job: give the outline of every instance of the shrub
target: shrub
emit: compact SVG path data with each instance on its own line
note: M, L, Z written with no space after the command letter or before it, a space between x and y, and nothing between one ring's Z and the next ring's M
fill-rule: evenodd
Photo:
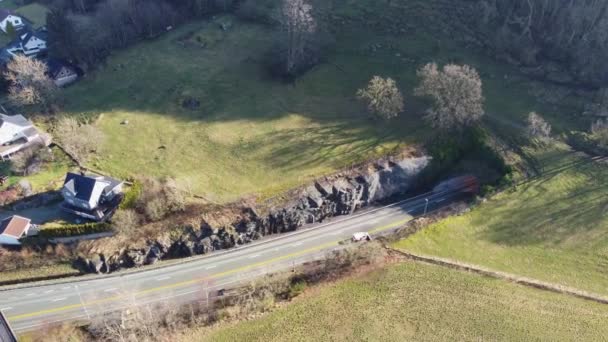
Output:
M149 221L158 221L170 214L184 210L186 205L186 200L183 192L179 190L174 180L170 178L166 178L160 181L155 179L145 179L142 183L142 190L136 204L136 207L140 213L144 214Z
M549 138L551 133L551 125L542 118L541 116L534 112L531 112L528 117L527 122L528 120L528 133L530 137L539 139L544 140Z
M106 232L111 231L112 229L111 225L107 223L86 223L84 224L65 225L54 227L45 227L40 231L39 236L45 238L49 238L68 237L91 234Z
M20 175L25 176L35 174L39 172L43 163L49 162L53 160L53 154L47 147L42 144L37 144L21 151L13 156L10 161L12 171Z
M81 162L85 162L91 154L97 152L105 139L104 133L95 126L89 123L79 121L72 117L61 117L56 123L54 129L54 135L65 151Z
M115 231L124 234L131 232L137 228L140 224L138 214L132 209L124 209L122 210L118 210L113 216L111 221Z
M394 80L390 78L385 79L375 75L370 81L367 87L362 89L358 90L357 95L358 98L366 103L369 112L385 119L390 119L399 115L404 110L404 102L403 97Z
M141 182L135 180L127 192L126 191L120 205L120 209L132 209L136 207L139 198L143 190Z

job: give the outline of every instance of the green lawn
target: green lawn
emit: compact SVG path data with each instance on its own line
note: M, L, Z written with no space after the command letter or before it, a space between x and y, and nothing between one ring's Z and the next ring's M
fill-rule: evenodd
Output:
M446 219L425 229L412 237L397 243L397 247L417 253L433 255L485 266L498 270L558 283L606 295L608 291L608 201L606 194L608 179L607 163L585 163L588 159L576 155L564 147L535 152L545 170L543 176L496 196L465 215Z
M48 8L40 4L36 3L31 3L31 4L20 7L16 9L16 12L31 21L34 28L38 28L46 25L46 17L49 10Z
M234 324L224 324L211 330L203 328L198 331L188 331L175 340L182 341L414 341L528 341L535 340L558 341L584 341L603 340L608 333L608 306L561 295L546 292L472 274L429 265L408 262L388 267L358 279L337 282L337 284L314 290L292 303L263 317Z
M425 105L411 95L416 82L415 70L427 61L445 62L459 60L478 66L484 75L500 75L509 71L446 41L439 45L427 33L403 36L388 35L352 25L335 32L335 44L327 53L327 60L293 84L285 84L269 78L264 66L271 43L271 28L235 21L233 28L227 32L219 31L217 22L189 24L150 42L146 42L114 54L103 68L66 90L68 114L99 116L98 124L108 136L103 152L91 162L92 166L120 177L143 175L176 177L184 187L218 201L230 201L251 193L270 196L324 174L330 173L350 164L391 152L396 148L425 141L431 131L420 121ZM387 123L371 119L353 95L375 74L395 78L405 94L407 112L400 119ZM502 77L488 76L486 90L489 98L488 107L494 114L519 120L538 107L522 86L507 82ZM181 103L190 97L200 101L200 108L185 109ZM375 44L383 45L374 52L369 47ZM129 125L120 125L126 119Z

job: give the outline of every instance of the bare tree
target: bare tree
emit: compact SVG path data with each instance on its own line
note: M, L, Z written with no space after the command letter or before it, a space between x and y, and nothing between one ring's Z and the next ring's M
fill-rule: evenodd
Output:
M41 104L47 110L56 98L58 88L48 76L46 64L39 60L20 55L16 55L7 65L7 69L4 74L5 79L10 83L9 92L9 99L14 103L21 106Z
M51 151L47 147L42 144L36 144L18 153L11 158L11 170L16 173L21 175L26 176L39 172L43 163L52 161L53 155Z
M294 76L311 63L317 58L316 34L318 29L316 20L313 16L313 7L305 0L283 0L281 11L281 21L284 32L283 42L285 51L284 70L286 75Z
M99 151L99 150L105 139L104 134L95 126L91 124L78 122L74 117L62 117L56 122L54 129L54 134L57 140L66 151L81 162L85 162L91 154Z
M592 137L596 140L598 145L605 148L608 148L608 120L599 120L592 124L591 129Z
M404 109L404 99L394 80L390 78L385 79L375 75L370 81L367 87L362 89L358 90L357 95L358 98L366 102L368 110L372 113L386 119L390 119L399 115Z
M550 138L552 128L550 124L541 117L541 116L534 112L531 112L528 117L527 121L529 126L527 127L529 136L533 138L537 138L543 140Z
M433 127L448 130L461 130L478 122L484 114L483 104L484 100L482 92L482 82L479 75L475 69L467 65L461 65L448 64L440 70L436 63L429 63L417 71L420 79L420 85L415 91L416 95L430 97L434 102L433 107L428 110L426 117Z

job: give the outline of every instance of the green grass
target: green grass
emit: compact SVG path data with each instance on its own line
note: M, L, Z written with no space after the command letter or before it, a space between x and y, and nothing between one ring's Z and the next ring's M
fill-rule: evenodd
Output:
M605 273L608 262L608 200L605 195L608 182L608 171L605 163L583 163L589 159L576 155L568 149L563 147L535 152L545 170L545 175L496 196L467 214L449 218L434 224L410 238L396 243L398 248L414 252L459 260L525 276L536 278L606 295L608 291L608 278Z
M3 9L8 9L13 10L19 7L20 6L16 4L14 0L3 0L0 4L0 8Z
M38 28L46 25L46 17L49 10L48 8L40 4L36 3L33 3L28 5L23 6L16 9L16 12L31 21L34 28Z
M0 283L3 283L15 281L25 282L29 280L38 280L45 277L49 277L74 276L80 274L80 272L72 267L69 263L59 263L56 264L33 268L29 268L12 271L6 271L0 272Z
M302 298L263 317L234 324L224 324L211 330L205 329L186 332L177 340L186 341L429 341L460 341L464 340L513 341L545 340L549 341L602 340L608 333L608 327L605 323L608 318L608 306L553 293L546 292L472 274L433 266L410 262L388 267L358 279L343 281L307 294Z
M478 66L484 75L504 73L505 69L448 42L439 45L426 33L402 36L387 35L352 25L336 32L335 43L327 53L327 61L311 70L294 84L287 84L271 79L263 66L272 43L270 28L234 20L235 25L229 32L220 32L216 23L199 22L187 25L150 42L146 42L114 54L106 66L65 91L69 102L65 112L75 115L101 115L98 124L108 136L103 151L91 164L118 177L145 175L156 176L172 176L195 193L220 201L233 200L248 194L270 196L357 162L388 153L397 148L424 141L430 131L420 118L426 106L411 95L416 83L415 70L428 61L444 62L462 60ZM391 76L397 80L406 97L406 112L400 119L387 123L371 119L354 95L374 75ZM486 83L489 110L497 115L521 121L529 111L539 109L523 87L496 77ZM202 105L194 110L182 108L182 101L189 98L196 98ZM380 42L383 48L371 53L369 46ZM129 120L129 125L121 125L122 120Z

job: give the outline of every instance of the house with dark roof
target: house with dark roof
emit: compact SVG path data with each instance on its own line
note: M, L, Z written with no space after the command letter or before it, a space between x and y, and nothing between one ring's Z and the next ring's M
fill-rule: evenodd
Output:
M20 239L27 236L30 232L31 226L32 228L31 220L20 216L15 215L0 221L0 245L17 246L21 245Z
M79 76L75 67L74 68L71 64L59 59L53 58L49 58L44 62L47 64L48 72L49 76L58 87L63 87L75 82Z
M117 208L122 198L122 192L123 182L112 178L103 176L67 173L62 190L64 201L61 208L66 211L81 217L96 221L104 221Z
M17 38L6 46L5 49L10 55L22 54L28 57L36 57L43 54L47 51L48 31L44 28L36 30L25 30L19 34Z
M0 114L0 158L3 160L9 159L14 154L24 149L37 144L43 144L47 147L50 143L50 140L42 135L33 124L23 116L19 114L15 115L10 115Z
M0 28L3 32L7 33L7 31L9 24L12 25L15 30L19 30L25 27L26 23L24 19L13 11L5 9L0 9Z

